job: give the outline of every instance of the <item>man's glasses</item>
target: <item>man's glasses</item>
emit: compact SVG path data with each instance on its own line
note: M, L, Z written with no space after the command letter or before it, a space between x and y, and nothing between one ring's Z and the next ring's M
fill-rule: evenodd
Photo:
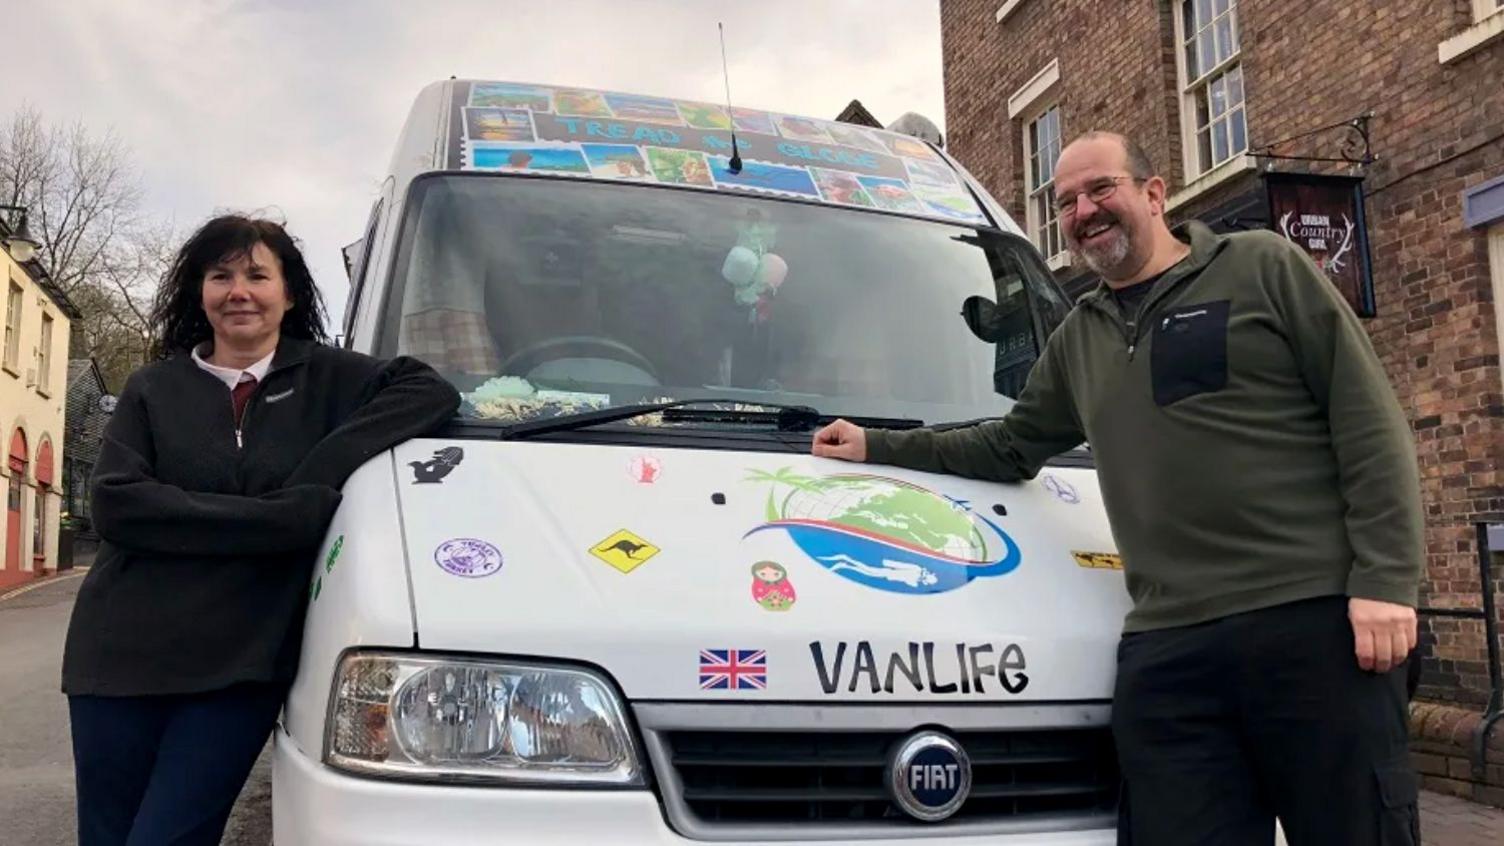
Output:
M1145 178L1121 176L1104 178L1093 181L1082 191L1073 192L1067 196L1057 196L1056 201L1057 214L1062 218L1074 216L1079 197L1084 195L1094 204L1099 204L1111 197L1121 184L1128 182L1145 182Z

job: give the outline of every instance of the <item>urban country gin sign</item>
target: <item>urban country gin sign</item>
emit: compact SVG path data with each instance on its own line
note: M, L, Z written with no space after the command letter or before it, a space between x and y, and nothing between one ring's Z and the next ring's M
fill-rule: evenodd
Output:
M1265 173L1272 228L1308 253L1360 317L1373 317L1376 311L1361 177L1284 173Z

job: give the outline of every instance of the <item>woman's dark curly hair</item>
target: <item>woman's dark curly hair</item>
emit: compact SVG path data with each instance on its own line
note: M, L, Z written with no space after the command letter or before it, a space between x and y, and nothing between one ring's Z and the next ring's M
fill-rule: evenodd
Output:
M213 330L202 308L202 285L206 271L213 265L234 261L249 254L257 243L263 244L278 257L292 306L285 313L280 329L281 335L328 344L325 305L297 243L279 223L237 214L217 216L194 233L180 249L157 291L150 319L159 357L165 357L190 350L213 337Z

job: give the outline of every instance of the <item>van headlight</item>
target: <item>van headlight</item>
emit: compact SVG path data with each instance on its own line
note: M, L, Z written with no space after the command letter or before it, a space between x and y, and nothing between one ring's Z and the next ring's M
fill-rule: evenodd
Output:
M345 655L336 671L325 743L325 762L333 767L361 774L396 778L568 785L633 786L644 784L638 752L614 688L596 673L576 668L468 658L356 652Z

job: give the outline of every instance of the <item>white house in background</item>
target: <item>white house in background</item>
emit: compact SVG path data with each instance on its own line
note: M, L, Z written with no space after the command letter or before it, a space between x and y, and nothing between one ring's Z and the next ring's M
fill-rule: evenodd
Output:
M61 471L70 327L79 312L52 282L45 268L31 257L28 243L16 239L25 229L0 214L0 317L4 320L0 346L0 458L0 503L0 590L44 575L56 568L61 497Z

